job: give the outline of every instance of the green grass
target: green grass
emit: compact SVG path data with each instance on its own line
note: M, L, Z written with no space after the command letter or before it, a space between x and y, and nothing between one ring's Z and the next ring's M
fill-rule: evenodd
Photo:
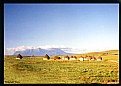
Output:
M119 82L119 68L118 63L108 62L106 59L116 60L118 60L118 54L117 57L113 55L109 55L107 56L103 56L103 60L104 58L105 60L101 61L82 61L84 62L76 61L56 61L52 60L44 61L43 62L42 57L24 57L24 58L20 60L16 60L15 57L5 57L4 60L4 82L5 84L9 83L15 83L24 84L22 83L31 84L58 84L62 83L67 84L82 84L99 83L104 84L110 82Z

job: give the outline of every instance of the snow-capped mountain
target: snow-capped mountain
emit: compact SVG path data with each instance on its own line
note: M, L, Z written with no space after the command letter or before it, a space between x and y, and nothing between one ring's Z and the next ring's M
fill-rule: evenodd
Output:
M77 54L81 54L91 52L105 51L109 49L85 49L81 48L71 47L67 46L69 47L62 45L45 45L43 46L35 46L37 47L33 46L19 46L15 48L5 48L4 53L4 55L16 55L20 53L21 54L27 56L33 55L38 56L42 56L46 54L51 55L62 55Z
M68 55L70 53L67 53L62 50L58 48L51 48L47 49L37 48L35 49L27 49L19 51L15 51L13 55L17 55L20 54L26 56L33 56L31 55L40 56L44 56L45 54L52 55Z

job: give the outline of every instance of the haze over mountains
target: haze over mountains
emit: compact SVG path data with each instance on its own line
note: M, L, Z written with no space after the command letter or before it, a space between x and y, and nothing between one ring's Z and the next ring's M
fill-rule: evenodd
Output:
M65 55L72 54L67 52L71 50L71 48L46 48L34 47L20 46L21 47L13 48L6 48L4 52L5 52L5 55L16 55L21 54L27 56L35 55L36 56L42 56L46 54L51 55Z
M75 54L79 54L91 52L96 52L108 50L112 50L111 49L99 50L93 50L95 49L91 50L86 50L79 48L73 48L62 46L40 46L36 47L24 46L18 46L20 47L12 48L5 48L4 53L4 55L14 55L21 54L27 56L35 55L36 56L42 56L46 54L51 55L64 55Z
M21 51L17 51L12 55L16 55L21 54L25 56L33 56L31 55L40 56L44 56L45 54L52 55L68 55L70 53L67 53L62 50L58 48L54 48L46 49L36 48L38 49L28 49Z

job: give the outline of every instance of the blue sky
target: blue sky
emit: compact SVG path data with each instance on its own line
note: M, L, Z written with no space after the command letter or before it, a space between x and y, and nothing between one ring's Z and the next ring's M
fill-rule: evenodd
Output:
M29 46L56 45L61 45L83 49L118 49L119 45L119 4L4 4L4 47L7 48L12 48L20 46Z

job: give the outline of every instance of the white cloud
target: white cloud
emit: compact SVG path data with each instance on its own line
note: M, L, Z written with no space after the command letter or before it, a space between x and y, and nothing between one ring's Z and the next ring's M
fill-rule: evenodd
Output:
M41 46L36 47L38 48L46 49L53 48L66 48L66 46L62 45L45 45Z
M44 49L55 48L59 48L64 51L68 53L77 53L77 54L91 52L95 52L109 50L109 47L102 48L98 49L94 47L92 48L93 47L89 48L84 48L83 46L81 47L74 47L62 45L43 45L41 46L19 46L15 48L7 48L4 50L4 54L7 55L11 55L16 51L22 51L28 49L35 49L40 48Z
M4 50L4 54L7 55L11 55L16 51L22 51L28 49L32 49L32 47L30 46L18 46L20 47L12 48L7 48Z
M30 46L20 46L15 48L14 47L15 51L21 51L27 49L32 49L32 47Z
M44 45L42 46L20 46L13 48L5 48L4 53L5 54L11 55L16 51L22 51L28 49L35 49L40 48L44 49L55 48L65 48L65 46L63 45Z

